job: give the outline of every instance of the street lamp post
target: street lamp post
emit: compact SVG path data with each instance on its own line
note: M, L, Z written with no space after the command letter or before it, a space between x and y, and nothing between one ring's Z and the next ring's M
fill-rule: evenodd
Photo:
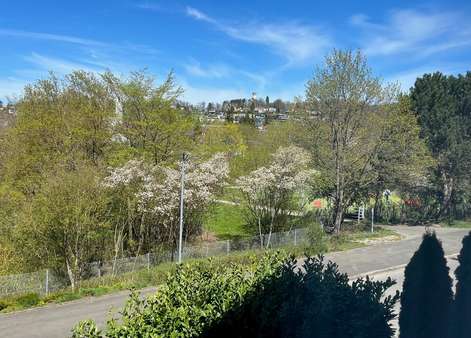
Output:
M180 203L180 209L179 230L178 252L178 263L182 263L182 249L183 229L183 222L184 200L184 190L185 170L185 166L186 162L188 159L188 154L184 153L182 154L181 173L181 182Z

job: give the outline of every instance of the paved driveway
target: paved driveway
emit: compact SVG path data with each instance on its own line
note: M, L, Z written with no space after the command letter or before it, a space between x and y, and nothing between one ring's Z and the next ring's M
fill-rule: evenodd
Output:
M99 325L104 325L110 309L114 309L115 314L123 305L128 295L127 291L99 297L93 297L62 304L55 304L39 308L13 313L0 315L0 336L13 338L26 337L50 338L70 336L70 330L78 321L90 318L96 320ZM396 242L379 244L343 252L328 254L326 258L336 261L342 270L352 276L368 273L376 274L376 278L385 278L388 274L399 280L398 288L402 283L402 265L406 264L419 245L424 229L418 227L414 228L404 227L390 227L404 235L405 239ZM467 230L451 229L437 229L437 233L442 242L447 255L458 253L461 247L461 240L468 232ZM155 292L154 288L144 289L144 294L149 294ZM383 269L389 269L385 273Z

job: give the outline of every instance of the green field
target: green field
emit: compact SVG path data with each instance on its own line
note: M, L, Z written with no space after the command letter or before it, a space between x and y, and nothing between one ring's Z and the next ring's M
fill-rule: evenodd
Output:
M204 230L213 234L219 239L224 240L251 236L244 227L245 221L243 214L243 210L240 206L220 203L215 205L213 210L205 221L203 226Z

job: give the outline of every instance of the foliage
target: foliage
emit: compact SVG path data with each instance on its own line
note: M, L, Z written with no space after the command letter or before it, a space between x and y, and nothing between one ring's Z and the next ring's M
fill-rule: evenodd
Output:
M302 126L295 122L286 122L280 123L274 122L267 125L266 130L262 132L251 125L242 124L239 128L244 140L246 147L240 156L236 156L231 162L231 177L235 178L246 175L260 167L268 165L272 159L272 155L281 147L286 147L292 145L297 142L303 132Z
M130 145L132 149L155 165L162 165L172 163L181 155L182 151L189 151L193 146L195 134L198 127L192 117L184 114L174 108L175 101L182 92L181 88L176 85L173 73L169 74L166 80L160 86L155 86L153 77L143 72L133 72L128 79L120 79L110 73L103 74L103 78L117 103L116 109L121 121L117 123L118 139L122 139Z
M3 162L2 175L4 179L12 183L15 188L29 196L35 193L40 187L44 173L51 171L58 165L72 170L82 162L88 162L96 165L104 158L105 154L111 143L112 128L111 123L114 116L114 103L112 99L107 93L106 87L102 80L93 74L79 71L67 76L62 80L52 75L47 79L41 80L31 85L26 86L24 95L17 104L18 115L14 126L8 130L4 139L0 156Z
M259 235L282 230L287 225L289 217L301 211L306 202L306 196L303 196L314 179L315 172L308 169L310 158L306 152L302 149L294 146L281 148L273 155L273 159L269 166L259 168L247 175L239 178L236 183L240 188L243 195L244 202L248 209L247 218L248 225L253 229L257 229ZM270 244L268 239L266 246Z
M219 125L215 124L207 126L203 131L201 139L201 147L197 150L204 154L226 153L232 157L241 155L245 152L247 147L245 143L245 140L238 124L227 124Z
M265 255L259 260L253 260L249 266L235 265L217 266L210 261L198 264L179 266L174 274L170 275L165 285L160 288L158 294L145 300L141 299L138 294L133 294L124 309L121 323L110 321L104 333L99 337L148 336L175 337L197 337L210 325L224 314L233 306L241 302L249 291L257 287L262 280L278 274L285 261L284 255L280 253L276 253L269 255ZM82 324L74 329L74 336L79 337L88 337L85 333L95 329L89 324Z
M452 287L452 283L442 247L434 232L429 232L424 235L423 240L419 248L415 253L405 269L405 274L401 299L401 310L399 318L400 334L400 338L430 338L435 337L439 338L447 337L451 315L451 310L453 298Z
M33 266L54 268L63 275L67 275L73 288L77 281L86 274L85 268L88 262L95 260L101 256L102 249L106 244L109 225L105 219L105 211L106 199L98 183L99 179L91 168L84 167L72 172L59 168L54 176L48 177L47 182L35 195L28 207L24 209L15 233L16 249L21 252L21 256ZM89 198L93 195L93 200Z
M305 249L305 252L310 255L314 255L321 254L325 253L328 249L328 245L326 235L324 230L320 224L315 222L311 222L307 228L307 240L308 244Z
M112 169L110 173L104 180L103 185L115 195L113 210L118 210L116 218L126 216L118 212L127 208L134 217L120 220L114 223L119 225L119 229L115 229L117 243L115 244L116 252L123 248L129 251L134 243L124 241L124 231L128 231L127 240L137 239L138 245L134 252L139 253L153 249L153 245L161 243L167 243L173 246L176 240L179 217L181 174L179 170L150 165L142 161L131 160L122 167ZM228 175L228 164L224 154L216 154L208 160L199 164L192 161L186 164L184 206L185 210L184 227L185 239L190 240L195 235L200 233L204 216L214 199L216 194L222 187Z
M357 279L350 286L348 276L339 272L334 262L324 263L322 258L307 257L299 270L296 260L287 261L281 273L271 278L262 280L258 288L249 293L241 304L229 310L203 337L219 337L223 335L231 337L349 337L392 337L394 331L388 326L388 321L394 318L393 309L399 295L384 297L384 292L395 283L389 279L384 282L373 282L368 279Z
M471 323L469 319L471 312L471 232L462 241L463 245L460 253L458 257L459 265L455 272L457 282L456 287L453 318L451 322L451 326L454 338L463 338L468 337L471 330Z
M391 337L393 333L387 322L394 318L393 307L399 295L383 297L385 291L395 283L389 279L383 283L360 279L350 285L347 275L339 273L335 263L324 264L321 258L307 258L301 270L297 269L296 261L278 253L263 256L258 262L254 261L248 266L233 265L217 268L210 262L200 265L178 267L175 274L169 276L167 283L159 290L159 294L144 300L136 294L132 295L123 312L122 322L109 321L105 332L98 331L92 321L83 322L74 328L74 337L116 337L129 336L196 337L218 337L222 336L237 337L263 336L268 337Z
M359 52L334 50L326 59L324 67L317 69L313 79L308 82L306 94L307 100L314 114L305 118L310 131L305 141L312 152L316 167L326 179L330 188L324 191L324 195L332 201L332 212L331 225L339 232L346 210L355 202L364 201L368 193L380 191L387 182L381 182L381 177L395 179L417 167L417 173L413 172L412 177L421 176L423 151L414 119L408 110L398 99L398 91L395 86L382 84L379 78L373 75L365 57ZM391 171L398 174L391 175Z
M435 219L445 217L454 217L452 213L452 204L465 203L469 198L468 194L471 163L471 153L469 149L471 145L471 137L469 131L471 124L471 118L469 114L471 87L471 72L465 75L449 76L437 72L432 74L426 74L416 80L415 84L411 91L411 98L412 106L418 117L421 128L421 133L437 163L437 167L432 172L431 186L424 192L430 195L435 200L437 205L433 215Z
M107 175L106 167L119 168L129 161L147 166L167 167L175 181L177 173L172 171L181 152L191 150L199 136L199 124L186 113L173 107L181 91L175 84L172 73L160 86L145 71L132 73L130 77L122 79L110 73L98 74L76 71L59 79L54 75L27 86L24 94L16 104L17 112L16 121L1 135L0 144L0 272L29 271L45 266L51 267L68 276L72 284L86 274L81 265L91 260L108 259L112 256L134 254L142 248L143 231L153 229L142 227L143 221L134 187L113 191L104 189L101 178ZM146 243L150 251L161 242ZM205 194L205 187L201 186L198 191ZM173 236L169 240L173 246ZM84 243L78 246L73 243Z

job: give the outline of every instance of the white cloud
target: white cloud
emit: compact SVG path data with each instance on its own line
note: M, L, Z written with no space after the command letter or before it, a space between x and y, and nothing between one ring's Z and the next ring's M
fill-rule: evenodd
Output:
M471 44L470 24L463 28L463 23L467 22L465 18L460 14L455 12L436 12L413 10L399 10L392 11L384 23L373 22L370 18L362 14L353 15L350 19L351 24L363 30L363 35L361 42L363 48L366 54L371 55L392 55L402 53L414 53L414 56L419 56L424 57L439 52Z
M66 74L76 70L83 70L93 72L97 72L103 70L83 63L71 61L59 58L55 58L46 56L33 52L31 55L23 57L25 60L43 70L48 71L52 71L59 74Z
M9 37L48 41L55 42L59 42L77 45L89 48L99 48L115 50L123 50L148 54L157 54L159 51L147 45L131 43L125 41L118 45L113 44L92 39L87 39L79 37L66 35L37 32L8 29L0 29L0 35Z
M198 62L194 60L189 63L183 65L187 73L193 76L199 77L210 78L221 78L229 76L232 72L231 68L223 64L219 64L209 65L208 67L204 67Z
M208 16L206 14L195 8L187 6L186 9L186 14L191 17L197 20L203 21L211 23L216 23L216 21Z
M197 9L188 6L186 11L187 15L197 20L206 22L233 38L242 41L262 45L267 47L288 61L288 66L292 66L300 64L323 55L327 49L331 47L332 43L330 38L317 27L296 22L273 23L255 22L240 24L229 25L216 20Z
M72 36L44 33L18 30L6 29L0 29L0 35L14 37L27 38L32 39L52 41L62 42L76 44L86 46L106 47L111 45L106 43L95 40L90 39L86 39Z

